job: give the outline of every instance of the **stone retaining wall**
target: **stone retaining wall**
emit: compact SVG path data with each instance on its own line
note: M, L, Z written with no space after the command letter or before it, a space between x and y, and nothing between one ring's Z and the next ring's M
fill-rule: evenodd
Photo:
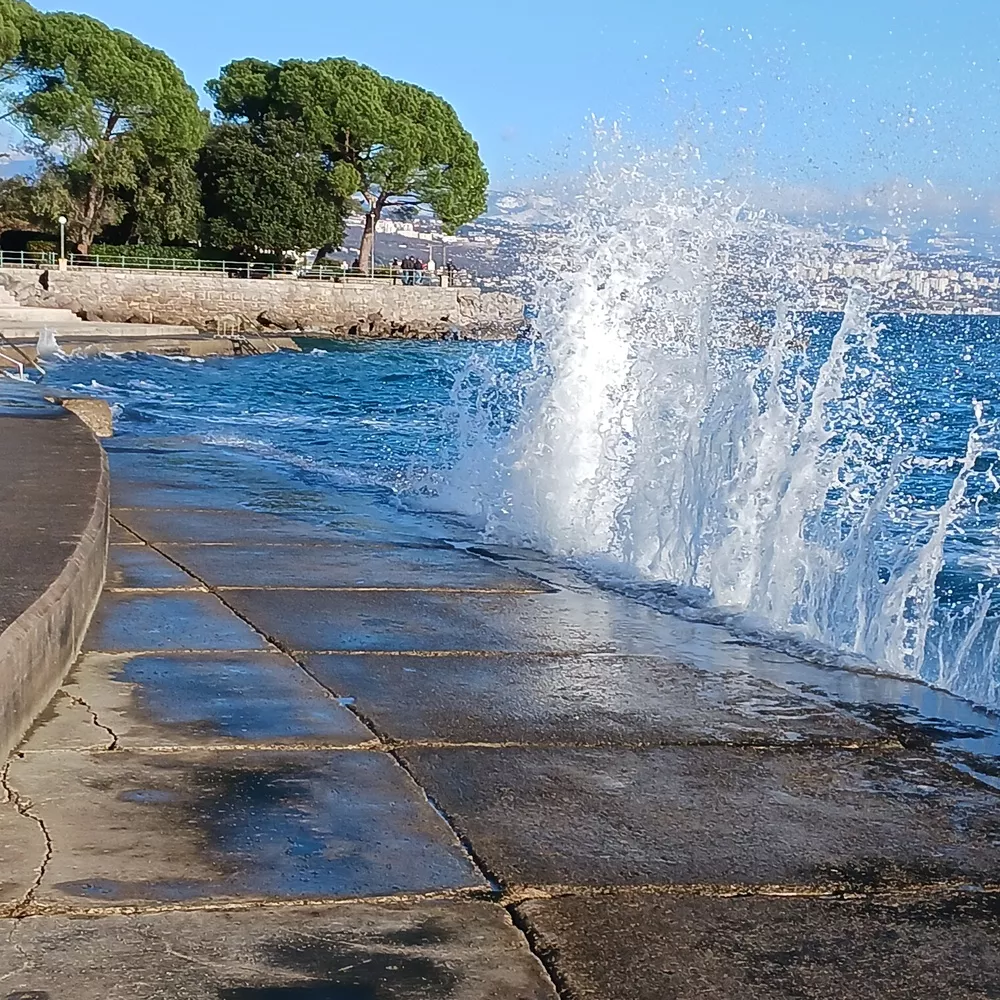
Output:
M0 470L6 483L0 495L0 761L7 756L51 699L78 654L105 582L109 528L109 478L106 454L87 427L75 416L61 411L58 416L45 418L0 417Z
M76 269L67 272L10 269L0 273L0 284L10 290L21 305L66 308L89 320L191 326L204 331L233 332L325 331L341 336L399 337L440 337L457 333L472 338L509 337L523 325L523 302L519 297L502 293L481 293L479 289L393 285L386 281L355 283L297 279L247 279L209 275Z

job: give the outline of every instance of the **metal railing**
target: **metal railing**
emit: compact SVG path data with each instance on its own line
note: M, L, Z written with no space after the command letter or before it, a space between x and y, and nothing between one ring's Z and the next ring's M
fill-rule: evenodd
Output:
M292 280L296 279L321 280L349 284L368 284L387 281L395 284L417 286L443 286L463 284L457 272L378 267L371 271L324 265L302 268L291 264L216 260L204 260L197 258L164 258L101 254L99 250L91 255L70 254L65 262L68 269L99 269L113 271L142 271L223 276L232 278ZM53 269L60 265L56 255L50 252L0 251L0 268Z
M22 251L0 251L0 266L28 268L56 267L57 261L55 253L41 253Z

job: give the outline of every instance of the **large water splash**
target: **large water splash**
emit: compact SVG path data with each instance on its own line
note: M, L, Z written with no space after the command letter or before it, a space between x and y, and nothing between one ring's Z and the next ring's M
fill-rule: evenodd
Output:
M568 213L563 237L545 256L538 292L537 348L529 371L517 387L520 414L509 426L497 413L497 398L510 399L509 374L477 367L459 381L465 447L447 498L480 515L490 535L571 558L609 582L677 611L724 621L743 633L925 679L992 704L997 701L996 665L1000 642L989 585L958 606L942 606L938 586L949 540L973 505L968 490L993 448L994 429L977 404L964 455L954 455L944 497L914 489L922 469L895 403L892 373L879 356L879 327L871 320L867 286L878 285L892 256L849 290L843 317L832 337L810 339L803 317L810 290L794 282L796 258L817 252L819 237L754 214L723 185L697 186L685 162L667 169L621 166L595 174ZM749 322L752 302L771 305Z

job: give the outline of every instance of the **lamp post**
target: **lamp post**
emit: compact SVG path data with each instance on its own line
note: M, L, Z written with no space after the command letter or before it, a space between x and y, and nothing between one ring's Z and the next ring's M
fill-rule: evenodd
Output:
M66 216L62 215L57 218L60 226L60 253L58 265L61 272L67 270L67 264L65 250L65 228L68 220Z

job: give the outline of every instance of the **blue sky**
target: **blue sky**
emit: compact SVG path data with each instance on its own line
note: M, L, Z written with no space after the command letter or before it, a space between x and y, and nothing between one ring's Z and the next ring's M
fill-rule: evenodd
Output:
M822 191L862 200L871 185L915 183L952 196L992 196L1000 153L1000 6L995 0L843 2L715 2L512 0L502 3L404 3L352 8L330 3L274 5L273 0L174 0L167 4L132 0L38 0L41 10L70 8L93 15L169 52L198 91L225 61L250 55L270 59L346 55L447 97L479 142L495 187L504 188L547 174L578 170L589 145L589 116L622 120L630 137L640 146L670 146L680 134L699 144L716 173L752 169L759 178L822 200Z

